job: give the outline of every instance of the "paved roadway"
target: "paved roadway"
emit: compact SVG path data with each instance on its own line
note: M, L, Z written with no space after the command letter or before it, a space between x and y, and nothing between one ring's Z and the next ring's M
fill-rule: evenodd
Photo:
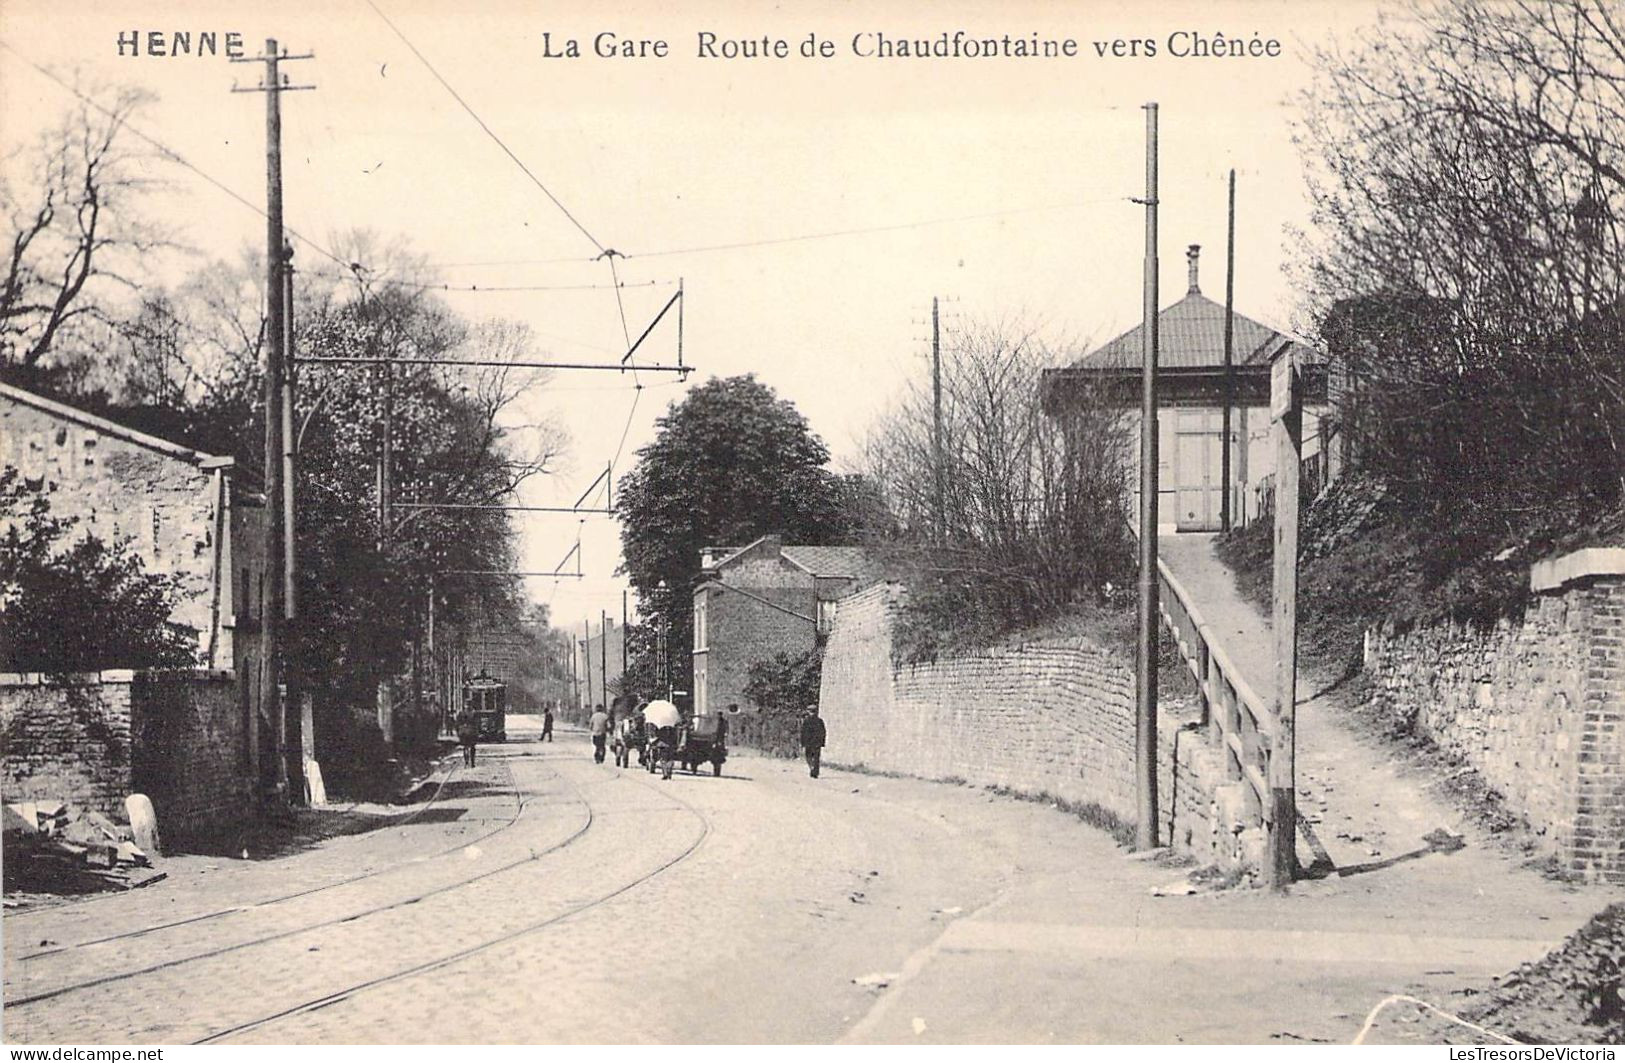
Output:
M1181 873L1124 855L1102 834L1057 811L964 787L829 771L812 781L798 763L738 756L721 777L680 775L671 781L592 762L585 737L566 731L548 746L517 725L509 745L485 748L479 768L451 770L433 803L368 834L336 838L277 861L223 862L210 875L184 874L141 891L5 918L5 1037L13 1043L174 1042L414 1042L1251 1041L1352 1038L1368 1006L1390 991L1432 992L1465 976L1490 974L1537 954L1597 906L1590 895L1545 891L1540 911L1430 909L1425 898L1396 908L1390 882L1283 898L1248 892L1189 898L1152 897L1151 890Z

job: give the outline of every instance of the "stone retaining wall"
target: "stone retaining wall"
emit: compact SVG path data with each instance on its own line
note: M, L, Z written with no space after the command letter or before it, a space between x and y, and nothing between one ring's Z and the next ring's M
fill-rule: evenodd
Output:
M1532 582L1537 593L1519 621L1504 620L1490 628L1449 624L1367 633L1366 668L1375 689L1375 705L1399 728L1413 730L1477 773L1529 827L1541 851L1556 858L1561 867L1594 879L1625 881L1625 656L1625 574L1607 571L1609 564L1575 567L1562 559L1536 568Z
M891 662L892 617L904 590L895 584L881 584L841 600L824 656L820 703L829 733L828 760L928 778L954 779L1097 806L1128 826L1135 822L1135 687L1132 664L1082 638L1056 639L897 668ZM1184 731L1177 717L1166 713L1161 723L1162 838L1205 858L1232 848L1231 840L1215 840L1211 786L1212 763L1199 732Z

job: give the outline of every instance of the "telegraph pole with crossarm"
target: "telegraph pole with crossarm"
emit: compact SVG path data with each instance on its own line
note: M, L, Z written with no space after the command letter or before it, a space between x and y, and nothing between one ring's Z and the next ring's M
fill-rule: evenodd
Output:
M285 605L285 539L292 531L284 517L284 431L285 373L289 307L285 306L286 234L283 227L280 95L285 91L312 89L287 83L278 66L283 61L312 58L309 54L295 56L280 53L275 39L267 39L263 55L233 61L265 63L264 83L252 89L233 88L233 92L262 92L266 95L267 235L267 337L264 387L265 437L265 589L261 603L261 638L258 705L273 721L276 742L275 775L277 794L285 799L290 796L289 749L300 748L295 734L290 741L286 703L281 694L283 648L281 639ZM262 755L257 712L250 720L250 750L257 777L261 777ZM295 770L294 779L302 779L302 771Z

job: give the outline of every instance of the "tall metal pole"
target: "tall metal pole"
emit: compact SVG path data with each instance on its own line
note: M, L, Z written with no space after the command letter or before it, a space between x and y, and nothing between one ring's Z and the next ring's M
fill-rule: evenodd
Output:
M1136 847L1142 850L1157 847L1159 837L1157 707L1158 576L1157 569L1158 487L1158 431L1156 373L1158 353L1158 265L1157 242L1158 200L1157 141L1158 106L1155 102L1146 104L1146 219L1143 288L1144 292L1139 539L1140 545L1136 741L1137 812Z
M607 684L607 611L601 610L600 639L600 677L606 709L610 702Z
M266 594L262 603L261 636L260 707L274 722L276 743L275 776L278 793L286 793L288 779L286 760L286 711L280 695L282 652L280 640L284 590L284 503L283 402L286 331L283 299L284 241L281 165L280 79L277 41L268 38L265 45L266 80L267 252L267 337L263 400L265 419L264 473Z
M940 352L939 297L933 297L932 308L932 371L933 393L933 423L932 438L934 491L936 507L936 529L939 539L946 537L946 508L943 450L941 366Z
M592 680L590 666L591 662L590 657L590 621L584 618L583 622L584 638L582 645L583 669L586 680L586 688L587 699L585 707L590 711L592 707Z
M1228 179L1228 225L1226 295L1223 362L1224 368L1221 447L1221 481L1222 485L1221 512L1221 529L1229 531L1232 523L1232 406L1234 401L1233 358L1233 340L1235 252L1235 200L1236 190L1235 169L1230 169Z
M285 642L291 640L297 611L296 523L295 519L297 434L295 428L296 385L293 248L285 237L281 252L283 261L281 294L283 326L284 378L280 404L282 461L283 617L287 624ZM284 759L289 780L289 799L301 804L305 791L303 752L307 745L301 707L301 690L294 670L284 667L285 697L282 709L287 752Z
M625 684L628 665L628 637L627 630L629 621L628 600L628 592L623 589L622 603L623 607L621 638L621 657L623 684Z

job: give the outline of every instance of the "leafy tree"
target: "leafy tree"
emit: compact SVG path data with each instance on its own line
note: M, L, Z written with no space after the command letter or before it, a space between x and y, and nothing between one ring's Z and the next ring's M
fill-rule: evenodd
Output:
M744 696L760 711L752 717L742 718L739 725L740 740L776 755L794 757L800 753L799 738L800 722L808 707L819 702L823 651L820 646L798 654L778 653L772 659L754 662L748 668Z
M14 468L0 473L0 520L6 525L0 537L0 671L61 673L119 668L185 667L195 663L196 642L186 631L170 623L174 590L172 579L144 572L140 559L120 547L89 536L71 537L76 520L51 517L47 496L27 488Z
M704 546L744 545L766 534L780 534L786 543L827 544L840 542L851 531L840 481L827 469L828 451L793 405L751 375L708 380L659 418L657 438L638 452L638 463L618 483L624 567L654 628L667 621L674 686L688 689L692 662L685 650L691 639L690 592Z

